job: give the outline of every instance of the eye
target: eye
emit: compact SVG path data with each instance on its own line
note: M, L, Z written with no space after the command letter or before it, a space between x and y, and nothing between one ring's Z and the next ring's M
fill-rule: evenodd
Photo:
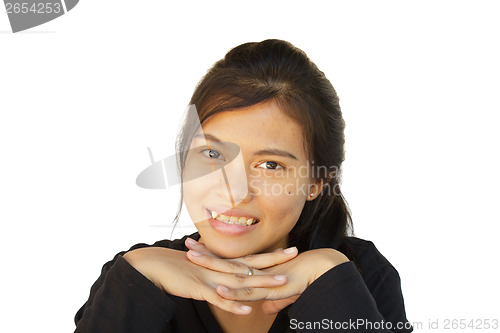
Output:
M272 161L267 161L258 165L258 167L261 167L268 170L272 170L283 169L284 167L280 164L276 162Z
M219 152L215 150L209 149L205 149L200 152L202 153L207 157L211 159L218 159L224 161L226 161L225 160Z

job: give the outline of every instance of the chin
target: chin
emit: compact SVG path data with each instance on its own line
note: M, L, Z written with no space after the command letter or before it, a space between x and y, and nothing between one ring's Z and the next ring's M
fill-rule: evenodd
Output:
M204 243L208 250L217 256L221 258L228 259L233 259L245 256L251 254L255 253L253 248L251 249L242 242L234 241L218 241L216 240L212 241L208 241L204 238Z
M221 258L228 259L233 259L241 257L248 255L252 253L247 250L243 249L234 249L226 247L223 248L219 247L215 248L211 248L207 246L212 253Z

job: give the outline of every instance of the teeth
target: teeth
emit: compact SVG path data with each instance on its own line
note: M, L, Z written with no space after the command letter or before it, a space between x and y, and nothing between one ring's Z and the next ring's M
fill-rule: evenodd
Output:
M219 214L211 210L211 214L212 218L230 224L237 224L247 226L249 226L253 224L258 222L260 220L251 218L248 219L244 217L227 216L222 214Z

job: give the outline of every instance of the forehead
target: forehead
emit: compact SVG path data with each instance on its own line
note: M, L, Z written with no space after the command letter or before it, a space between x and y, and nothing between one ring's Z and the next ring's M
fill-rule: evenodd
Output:
M294 120L284 113L274 100L241 109L221 112L210 117L202 124L203 132L217 137L220 141L237 143L242 149L272 148L276 148L292 150L294 154L302 159L306 159L306 153L304 143L304 137L302 127ZM202 134L200 129L197 134Z

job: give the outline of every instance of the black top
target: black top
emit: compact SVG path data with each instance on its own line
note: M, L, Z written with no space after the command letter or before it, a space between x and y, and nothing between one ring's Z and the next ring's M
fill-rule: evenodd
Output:
M358 258L360 271L356 267L352 261L340 264L323 274L308 287L295 302L279 312L269 332L323 332L327 331L356 332L411 332L412 329L406 318L403 298L401 290L399 274L389 262L376 248L372 242L349 236L348 242ZM100 276L91 289L89 299L75 315L76 332L108 333L117 332L123 333L206 332L223 332L205 301L199 301L166 294L129 264L122 256L126 252L121 252L104 265ZM150 246L171 248L177 250L188 251L184 244L186 236L181 239L172 241L168 240L158 241L152 245L140 244L133 246L130 250ZM188 237L198 240L200 236L196 233Z

